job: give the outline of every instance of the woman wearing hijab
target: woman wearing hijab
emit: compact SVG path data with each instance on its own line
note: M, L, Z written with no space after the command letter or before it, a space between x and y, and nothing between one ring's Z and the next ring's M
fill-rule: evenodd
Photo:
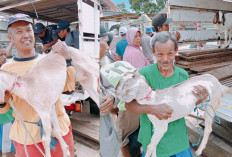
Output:
M128 44L127 48L126 46L125 52L123 57L123 61L127 61L128 62L133 66L138 69L139 69L150 64L149 62L144 55L140 47L140 46L142 42L141 32L136 28L131 28L127 30L126 37Z

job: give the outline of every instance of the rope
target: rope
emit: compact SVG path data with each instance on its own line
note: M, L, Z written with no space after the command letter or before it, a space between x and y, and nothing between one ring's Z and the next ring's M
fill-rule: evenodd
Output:
M16 80L13 84L11 89L10 92L11 93L15 86L16 85L18 85L20 88L22 84L18 82L17 83L17 78Z
M28 133L29 135L37 149L40 151L43 156L45 156L41 149L38 147L37 143L36 143L31 135L27 129L24 123L24 122L21 117L17 110L14 106L11 100L9 98L9 103L12 108L16 114L19 119L19 120L23 126L26 131L24 142L24 148L26 156L29 157L28 152L26 147L26 143L27 135ZM21 87L22 83L17 82L17 77L16 80L14 82L10 91L11 94L15 86L16 85L20 87Z
M145 98L148 102L151 98L150 99L150 94L151 94L153 90L151 89L149 93L148 92L147 96L139 100L144 100Z
M43 129L42 120L41 120L37 122L31 122L25 121L23 122L34 124L40 127L40 136L42 140L43 134ZM54 152L56 149L55 147L58 142L55 138L51 136L50 147Z
M213 119L215 123L220 124L221 124L221 122L219 118L216 113L216 112L212 106L213 105L208 104L209 101L210 103L211 98L210 100L210 96L208 92L209 91L206 91L208 95L209 98L208 99L205 103L203 102L202 93L201 91L200 95L201 93L201 105L196 105L195 109L194 107L194 112L197 111L197 128L200 128L200 136L198 140L197 144L192 144L193 147L199 145L199 144L201 140L202 133L203 133L202 129L199 124L198 120L199 114L199 109L205 107L205 110L208 115ZM209 113L207 108L208 106L212 108L213 111L215 116L217 119L216 119L211 115Z
M199 124L198 120L199 110L198 109L200 108L196 107L195 106L194 112L197 111L197 128L201 129L200 130L200 136L197 143L195 145L193 142L192 146L194 147L198 145L199 145L200 141L201 141L201 137L203 132L202 129Z
M13 109L19 119L19 120L22 124L25 129L26 133L27 136L27 132L28 133L31 139L36 147L40 152L44 157L45 155L42 150L41 150L37 144L34 140L32 136L28 130L27 129L24 123L24 122L21 117L17 110L14 106L11 100L9 98L9 103L10 105ZM24 147L26 150L25 144L24 142ZM27 150L24 151L27 153ZM28 157L28 154L26 154L27 156Z

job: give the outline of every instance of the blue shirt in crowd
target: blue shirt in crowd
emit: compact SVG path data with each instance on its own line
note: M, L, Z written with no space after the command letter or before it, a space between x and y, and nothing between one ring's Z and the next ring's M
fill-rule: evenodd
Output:
M43 45L47 44L51 42L55 39L58 38L58 34L56 33L55 32L57 28L57 25L50 25L46 27L46 30L45 37L39 37L41 40Z
M123 60L123 56L126 48L128 44L127 40L128 39L125 38L121 39L118 43L117 41L116 48L116 54L121 56L121 60Z

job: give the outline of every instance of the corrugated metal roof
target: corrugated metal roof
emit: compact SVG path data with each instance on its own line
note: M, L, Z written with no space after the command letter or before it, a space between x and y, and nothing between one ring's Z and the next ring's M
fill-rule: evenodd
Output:
M70 22L77 21L78 21L78 18L77 13L78 15L77 6L77 0L34 0L33 3L35 7L39 17L39 19L48 21L53 22L57 22L60 20L66 20ZM27 0L8 0L4 1L0 1L0 11L5 12L10 14L23 13L30 15L32 18L36 18L36 14L33 5Z

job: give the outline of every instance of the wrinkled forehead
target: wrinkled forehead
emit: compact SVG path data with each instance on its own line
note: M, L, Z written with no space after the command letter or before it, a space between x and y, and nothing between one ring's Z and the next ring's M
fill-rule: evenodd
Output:
M174 43L170 38L168 41L164 43L159 41L156 41L154 47L154 48L156 52L169 51L170 52L171 51L175 51L175 48Z

